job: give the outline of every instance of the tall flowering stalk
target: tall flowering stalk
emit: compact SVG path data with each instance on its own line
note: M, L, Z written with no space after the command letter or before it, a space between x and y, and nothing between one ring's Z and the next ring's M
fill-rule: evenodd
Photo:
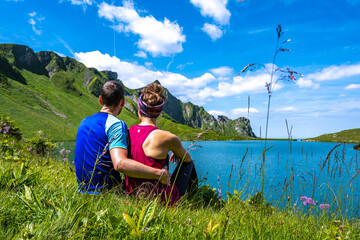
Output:
M247 71L252 71L258 68L263 68L269 73L270 77L270 81L265 83L266 88L268 93L268 102L266 123L265 136L265 143L264 150L262 154L262 159L263 159L261 167L262 171L262 182L261 191L263 191L264 183L265 169L264 171L265 160L268 129L269 117L271 101L272 93L278 81L289 81L296 82L296 76L302 76L300 73L293 71L288 68L281 68L275 67L275 63L277 55L281 52L287 52L291 50L283 47L284 44L290 41L290 39L281 42L281 39L284 33L280 24L279 24L276 29L277 34L277 38L274 56L273 57L271 68L270 71L264 64L254 63L249 64L242 69L237 75L239 75ZM275 73L279 73L276 75L275 77Z

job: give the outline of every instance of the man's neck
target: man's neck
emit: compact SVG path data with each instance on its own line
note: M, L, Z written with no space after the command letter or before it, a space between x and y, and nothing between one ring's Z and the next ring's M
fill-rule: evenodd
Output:
M112 109L106 106L103 106L101 110L99 111L102 112L107 113L112 115L116 117L117 115L117 111L116 109Z

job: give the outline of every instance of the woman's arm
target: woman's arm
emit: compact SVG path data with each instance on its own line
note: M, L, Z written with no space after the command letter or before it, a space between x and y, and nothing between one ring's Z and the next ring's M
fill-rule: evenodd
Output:
M173 133L168 142L169 144L169 151L170 149L173 153L170 158L171 161L176 162L176 158L180 159L178 160L183 160L184 162L188 162L192 161L191 157L189 153L183 146L180 140L176 135L175 136Z

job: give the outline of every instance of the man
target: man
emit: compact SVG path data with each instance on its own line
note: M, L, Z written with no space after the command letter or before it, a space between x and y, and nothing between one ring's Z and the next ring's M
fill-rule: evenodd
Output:
M102 190L111 188L122 183L120 172L128 176L137 178L156 179L166 185L170 184L170 179L171 175L166 168L157 169L147 166L128 158L127 143L128 131L124 122L115 117L120 114L125 103L124 95L124 91L121 85L115 81L109 81L103 85L99 99L102 109L97 113L84 119L80 124L76 138L75 157L75 162L76 174L80 192L95 194L100 194Z

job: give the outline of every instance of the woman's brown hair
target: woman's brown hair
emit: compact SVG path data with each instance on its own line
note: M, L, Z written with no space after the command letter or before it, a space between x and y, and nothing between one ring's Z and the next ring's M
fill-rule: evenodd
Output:
M165 101L166 97L164 93L164 89L163 88L160 84L157 83L153 83L148 85L143 89L142 96L142 98L143 102L149 106L156 106L161 104Z

